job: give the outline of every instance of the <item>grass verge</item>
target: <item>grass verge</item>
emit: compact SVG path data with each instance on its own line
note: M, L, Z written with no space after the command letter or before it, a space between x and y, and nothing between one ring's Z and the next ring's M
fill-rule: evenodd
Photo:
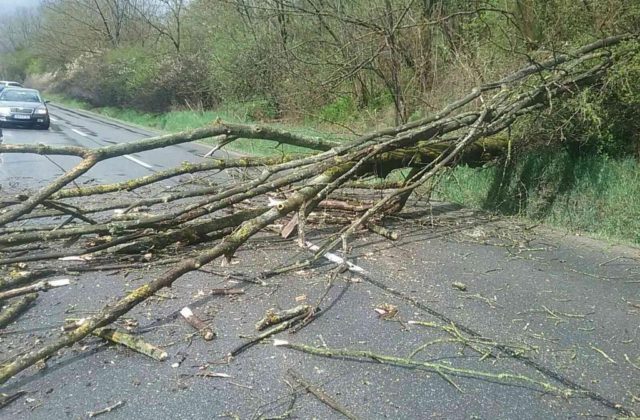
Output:
M174 111L160 114L146 113L130 109L125 109L114 107L93 107L87 103L55 94L48 94L46 98L65 106L85 110L137 125L167 132L176 132L198 128L218 120L231 123L237 123L250 124L255 122L248 116L248 112L239 105L232 104L214 111L192 111L188 110ZM303 153L311 152L309 149L282 144L272 141L240 138L226 147L232 150L258 156L265 156L278 154ZM275 123L268 125L285 129L292 132L317 137L333 138L331 134L314 130L309 127L291 126ZM207 144L214 144L214 140L204 139L200 141Z
M633 158L617 160L603 156L573 156L566 152L530 154L509 165L475 169L461 166L450 171L439 184L435 195L440 199L456 202L468 206L508 215L516 215L572 231L581 232L607 239L619 239L635 244L640 244L640 164Z

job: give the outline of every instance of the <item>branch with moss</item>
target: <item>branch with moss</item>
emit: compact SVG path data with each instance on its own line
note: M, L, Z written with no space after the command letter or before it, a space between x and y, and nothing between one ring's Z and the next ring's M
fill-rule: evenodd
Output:
M63 348L74 344L101 327L106 326L128 312L140 303L146 300L162 289L170 286L186 273L196 270L222 256L230 258L236 250L240 246L252 236L272 222L297 209L303 202L308 201L318 193L326 183L331 181L349 169L348 164L337 167L318 176L307 185L294 193L291 197L265 213L245 222L240 227L210 250L200 253L197 257L185 260L173 268L167 271L151 282L139 287L113 304L106 306L97 314L89 318L76 329L60 339L39 349L27 353L18 357L0 369L0 383L4 383L14 375Z
M308 345L291 343L283 340L274 340L274 345L322 357L361 360L373 360L381 363L404 367L420 368L441 375L450 383L449 375L497 382L507 385L524 385L533 386L543 392L557 395L568 398L574 394L573 390L561 388L551 383L535 379L528 376L503 372L499 373L454 367L448 364L419 361L412 359L380 354L362 350L342 349L308 346Z

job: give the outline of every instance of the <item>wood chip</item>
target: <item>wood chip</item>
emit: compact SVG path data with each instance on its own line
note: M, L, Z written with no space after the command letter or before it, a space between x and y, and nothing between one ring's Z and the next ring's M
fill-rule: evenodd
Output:
M461 291L467 291L467 285L463 283L459 282L454 282L450 285L455 288Z

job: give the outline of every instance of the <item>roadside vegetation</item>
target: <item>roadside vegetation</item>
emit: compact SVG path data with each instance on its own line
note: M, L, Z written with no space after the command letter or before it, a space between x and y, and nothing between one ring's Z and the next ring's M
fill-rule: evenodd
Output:
M502 214L524 217L534 222L543 222L565 230L590 234L600 238L621 240L628 243L640 244L640 167L635 159L631 157L620 159L598 156L572 156L565 152L542 152L528 155L505 166L498 165L487 168L472 168L460 166L446 174L436 188L435 197Z
M640 4L633 0L582 1L556 0L459 1L359 0L350 1L154 0L46 0L40 9L25 10L0 22L2 36L0 78L25 81L28 85L50 91L55 99L130 122L171 132L198 127L218 120L244 123L261 122L316 136L322 133L344 137L415 120L430 114L478 83L498 79L524 63L535 62L606 35L640 32ZM638 177L640 150L640 64L638 41L629 41L626 47L632 58L616 67L607 79L575 97L519 122L500 138L506 146L502 158L488 160L475 168L461 166L449 171L441 180L434 196L491 211L520 216L606 237L640 243L640 181ZM265 141L238 139L228 147L258 155L299 152L304 150Z
M254 123L258 122L248 117L245 110L240 105L224 108L220 107L215 110L200 111L188 110L176 110L159 113L149 113L129 108L111 107L95 107L84 101L79 100L57 93L49 93L48 99L65 106L89 111L126 122L164 132L175 132L193 129L211 124L216 121L224 121L230 123ZM227 148L241 153L260 156L267 156L285 153L307 153L312 150L296 146L265 140L246 139L240 138L228 145ZM310 125L298 125L278 123L269 124L275 127L285 127L290 131L300 134L306 135L330 137L325 131L319 131ZM217 141L210 139L204 139L200 141L214 145Z

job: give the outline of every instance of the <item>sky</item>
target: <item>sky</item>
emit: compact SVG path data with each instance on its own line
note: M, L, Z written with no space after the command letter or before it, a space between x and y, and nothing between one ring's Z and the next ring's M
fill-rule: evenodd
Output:
M31 7L37 5L41 0L0 0L0 15L13 12L17 9L21 7Z

